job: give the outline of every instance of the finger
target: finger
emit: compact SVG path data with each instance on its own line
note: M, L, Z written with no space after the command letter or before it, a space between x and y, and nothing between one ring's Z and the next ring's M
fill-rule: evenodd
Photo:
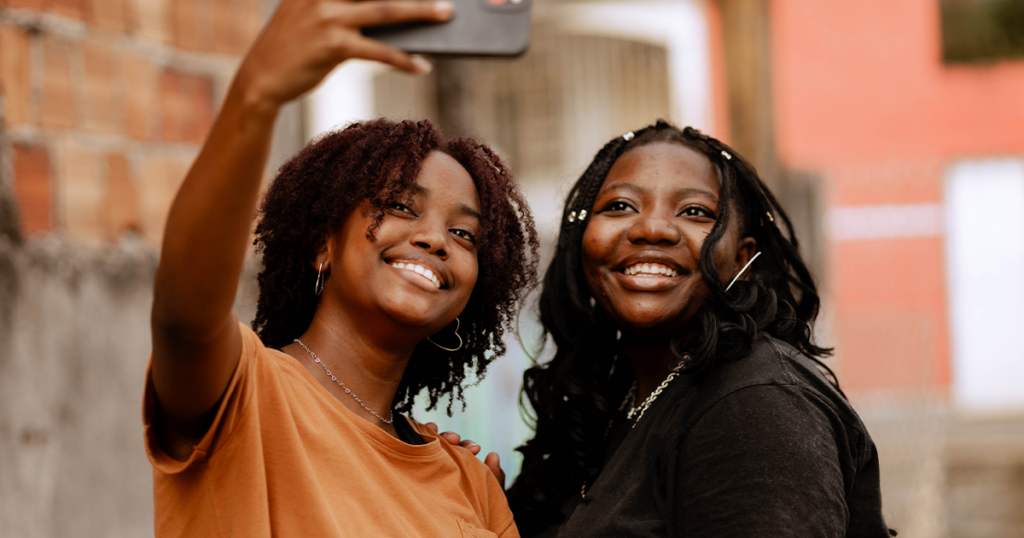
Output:
M429 422L424 425L433 431L436 435L438 433L439 429L437 424L432 422Z
M452 16L454 11L454 4L448 0L443 0L428 2L413 0L381 0L356 2L347 5L345 20L346 24L358 27L373 26L415 21L436 21L441 22L449 20Z
M486 457L484 461L485 464L489 469L498 481L503 489L505 485L505 473L500 467L500 460L499 455L495 452L491 452Z
M439 435L442 437L448 442L452 445L459 446L461 438L460 435L454 432L444 432Z
M408 54L398 49L374 40L360 36L353 39L348 46L347 56L351 58L358 58L375 61L391 65L399 69L415 74L428 74L432 69L432 65L425 58Z
M481 446L474 441L466 439L462 441L459 445L470 451L473 455L477 455L481 450Z

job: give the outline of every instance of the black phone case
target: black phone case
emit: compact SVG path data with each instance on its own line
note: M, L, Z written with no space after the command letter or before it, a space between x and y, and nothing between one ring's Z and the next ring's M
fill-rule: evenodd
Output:
M439 55L512 57L521 55L527 50L531 34L530 11L532 0L507 0L501 5L495 5L487 0L452 0L455 5L455 12L452 19L444 23L414 23L363 28L362 34L411 53Z

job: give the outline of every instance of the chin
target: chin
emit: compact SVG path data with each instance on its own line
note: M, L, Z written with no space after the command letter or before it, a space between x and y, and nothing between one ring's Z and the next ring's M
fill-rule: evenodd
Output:
M391 302L384 306L383 310L385 314L398 324L413 327L444 327L444 312L439 312L436 304L431 301L414 300L402 300Z
M659 312L639 313L621 318L618 324L625 330L637 334L647 336L658 336L673 332L679 329L680 325L676 317L666 317L664 311Z

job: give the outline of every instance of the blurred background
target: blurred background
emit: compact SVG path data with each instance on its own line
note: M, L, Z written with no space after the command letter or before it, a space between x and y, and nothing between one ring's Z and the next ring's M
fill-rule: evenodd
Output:
M818 340L837 349L830 363L879 445L886 517L906 537L1024 537L1024 106L1024 0L663 0L595 1L536 0L532 48L521 60L437 60L432 76L415 78L367 63L347 63L313 94L286 109L279 121L269 174L315 134L365 117L430 118L451 135L482 136L510 161L527 191L549 256L565 192L608 139L664 118L720 137L753 161L787 208L825 295ZM142 443L141 400L149 342L149 306L162 229L171 198L202 143L239 60L274 8L274 0L0 0L0 508L0 537L143 537L152 535L151 473ZM434 420L499 452L510 483L520 464L513 450L530 432L517 404L522 369L544 356L533 306L520 316L521 337L467 396L468 407L453 417L420 410L417 420ZM259 259L252 259L240 284L237 307L243 320L253 317Z

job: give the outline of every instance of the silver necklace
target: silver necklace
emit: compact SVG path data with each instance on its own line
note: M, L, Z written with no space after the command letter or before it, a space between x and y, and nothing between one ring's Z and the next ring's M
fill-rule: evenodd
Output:
M296 338L294 342L299 344L316 362L321 365L327 374L334 381L348 394L354 398L363 408L374 416L380 421L385 424L392 424L394 419L393 414L393 408L390 412L390 418L386 419L370 408L353 392L340 380L335 376L331 372L324 362L300 340Z
M638 406L633 407L636 398L637 384L635 380L633 384L622 404L620 410L629 405L630 407L626 414L627 421L631 419L635 416L636 420L631 428L636 427L646 410L650 407L657 398L678 375L685 363L688 362L688 356L684 356L682 361L677 364L661 384Z
M641 405L634 407L632 405L636 398L637 384L635 380L631 388L622 402L619 407L620 412L629 407L626 416L627 420L631 419L636 416L636 420L631 428L635 428L644 413L653 403L657 398L677 376L689 359L689 355L685 355L681 361L675 366L666 378L648 397ZM587 481L584 481L581 487L581 498L586 500ZM610 430L614 422L614 420L609 423L609 427L606 436Z

